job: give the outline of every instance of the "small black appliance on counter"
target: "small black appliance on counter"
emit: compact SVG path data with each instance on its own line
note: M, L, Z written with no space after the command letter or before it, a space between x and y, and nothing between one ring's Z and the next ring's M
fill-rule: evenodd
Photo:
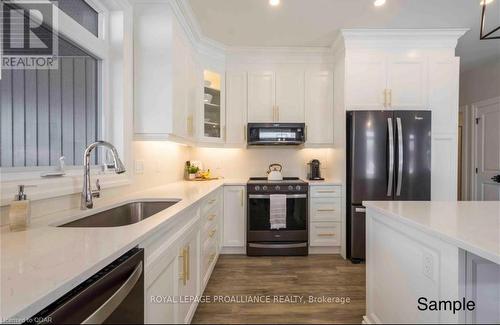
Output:
M309 167L308 179L311 180L323 180L325 179L321 177L320 166L320 161L316 159L315 159L308 163Z

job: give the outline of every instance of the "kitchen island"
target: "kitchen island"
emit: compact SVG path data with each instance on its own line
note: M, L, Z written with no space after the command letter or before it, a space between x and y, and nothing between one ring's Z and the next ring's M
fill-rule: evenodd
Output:
M500 323L500 202L432 202L370 201L362 203L367 208L366 231L366 285L367 291L365 323Z

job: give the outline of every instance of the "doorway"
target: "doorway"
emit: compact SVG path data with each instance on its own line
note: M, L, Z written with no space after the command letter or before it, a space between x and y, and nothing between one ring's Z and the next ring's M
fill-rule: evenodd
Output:
M480 201L496 201L500 200L500 97L483 101L473 104L474 120L474 155L475 161L473 199Z

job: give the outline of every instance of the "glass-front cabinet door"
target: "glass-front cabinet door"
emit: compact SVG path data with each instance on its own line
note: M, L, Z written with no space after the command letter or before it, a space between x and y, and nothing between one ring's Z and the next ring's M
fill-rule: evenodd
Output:
M204 82L203 111L202 130L204 139L210 141L222 141L224 138L224 125L225 121L224 110L224 104L223 79L220 73L208 70L204 70Z

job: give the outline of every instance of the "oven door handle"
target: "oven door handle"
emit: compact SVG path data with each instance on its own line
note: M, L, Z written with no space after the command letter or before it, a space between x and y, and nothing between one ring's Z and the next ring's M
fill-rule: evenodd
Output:
M250 199L269 199L271 195L267 194L251 194L247 196ZM286 196L287 200L289 198L307 198L307 194L287 194Z
M277 249L288 248L296 248L307 247L307 243L305 242L303 243L283 244L262 244L252 243L248 243L248 246L254 248L273 248Z

